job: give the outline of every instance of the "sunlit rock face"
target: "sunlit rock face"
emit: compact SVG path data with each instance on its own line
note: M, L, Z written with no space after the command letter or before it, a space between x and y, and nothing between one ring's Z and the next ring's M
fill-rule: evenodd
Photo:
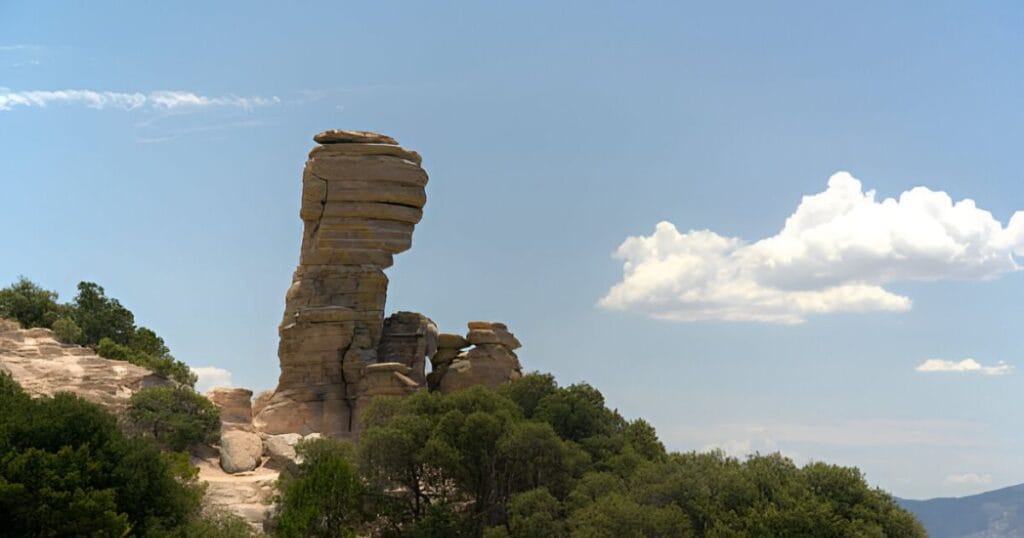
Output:
M132 395L145 388L156 386L174 386L173 382L157 375L148 369L125 362L99 357L93 349L59 342L50 330L43 328L21 329L16 322L0 319L0 371L9 374L25 391L34 396L52 396L59 392L69 392L116 412L124 408Z
M319 144L310 153L303 172L300 217L305 223L299 263L286 296L286 308L280 330L279 356L281 371L277 389L255 418L256 429L269 433L319 433L346 438L358 429L356 414L365 367L378 362L388 280L382 270L393 264L393 256L410 248L414 226L421 220L428 177L417 153L401 148L393 138L374 133L354 131L326 131L313 138ZM408 392L406 381L390 374L383 382L374 373L373 391L384 393ZM380 382L395 383L395 387L380 387Z

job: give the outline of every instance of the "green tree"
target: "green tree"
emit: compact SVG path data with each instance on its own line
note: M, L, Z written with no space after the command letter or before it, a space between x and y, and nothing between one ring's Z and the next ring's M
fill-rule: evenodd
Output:
M129 344L135 331L134 315L116 299L107 297L104 288L95 283L89 282L79 282L78 291L73 303L73 314L75 321L82 331L82 345L96 345L104 338L108 338L118 344L125 345Z
M57 319L67 315L68 309L63 305L57 303L58 296L56 292L45 290L24 277L19 277L18 281L4 289L0 289L0 318L7 318L17 320L23 328L43 327L50 328Z
M559 389L554 377L550 374L545 374L533 372L502 386L498 390L517 404L526 418L532 418L541 400L550 395L556 393Z
M585 383L582 383L559 389L541 399L537 404L534 416L549 423L562 438L577 442L596 436L608 436L623 428L624 422L617 413L606 408L603 395L596 389Z
M128 438L118 427L114 417L97 406L66 393L50 398L30 399L8 375L0 375L0 474L0 513L5 515L3 532L16 536L61 536L66 535L125 536L175 532L198 514L202 491L196 480L195 469L187 464L187 456L164 455L150 440Z
M95 348L98 355L105 358L125 361L151 370L158 375L178 382L189 387L193 387L198 377L193 373L187 365L168 354L160 356L150 355L125 345L119 344L109 338L103 337Z
M567 536L567 527L561 503L545 488L539 488L516 494L511 499L509 508L508 533L512 538L521 538L546 537L555 538Z
M574 538L651 538L685 536L693 535L688 521L680 508L674 505L659 507L640 504L627 496L613 493L601 497L594 502L572 513L569 519L571 534Z
M354 537L357 529L364 519L363 509L364 495L363 487L353 463L354 453L349 445L330 439L319 439L298 444L297 451L303 460L294 476L283 474L278 483L280 493L278 501L279 510L275 522L275 532L276 536L301 538L312 537Z
M167 450L182 451L196 444L213 442L217 440L220 424L218 408L206 398L187 388L161 386L144 389L132 395L129 401L126 414L130 427L141 435L150 437Z
M82 332L73 319L66 317L62 317L53 322L51 327L55 337L60 341L64 343L71 344L77 343L81 338Z

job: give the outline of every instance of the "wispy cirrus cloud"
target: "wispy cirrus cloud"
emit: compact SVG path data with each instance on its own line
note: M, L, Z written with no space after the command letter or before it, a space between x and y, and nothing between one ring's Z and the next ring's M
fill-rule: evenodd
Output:
M0 52L25 51L35 51L43 49L40 45L20 44L0 44Z
M164 110L191 109L211 107L251 108L262 107L280 103L280 99L276 96L272 97L208 96L188 91L166 90L147 92L121 92L78 89L14 91L7 88L0 88L0 111L9 111L17 107L44 108L50 105L76 105L98 110L109 109L132 110L143 109Z
M955 373L978 373L986 375L1003 375L1009 373L1013 370L1013 366L1003 361L999 361L993 366L985 366L971 358L967 358L960 361L956 361L934 358L926 360L915 368L916 371L930 373L938 372Z
M912 299L885 289L887 284L907 281L988 280L1022 269L1014 256L1024 256L1024 211L1017 211L1005 226L969 199L954 202L947 193L917 186L897 197L876 201L875 191L863 189L861 182L845 171L830 176L825 191L804 197L777 234L752 243L703 229L682 233L670 222L659 222L651 235L626 238L614 256L623 261L623 277L598 303L602 308L637 311L659 319L679 321L719 320L801 323L810 315L834 312L909 311Z
M951 484L961 484L984 485L990 484L992 481L992 474L966 473L960 474L950 474L945 477L944 482Z

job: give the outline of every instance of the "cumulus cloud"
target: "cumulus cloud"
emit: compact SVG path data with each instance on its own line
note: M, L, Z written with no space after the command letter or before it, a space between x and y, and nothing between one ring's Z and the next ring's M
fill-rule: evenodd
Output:
M949 484L977 484L981 485L990 484L992 481L992 476L989 474L964 473L962 474L951 474L946 476L944 481Z
M911 309L911 298L884 289L886 284L901 281L929 281L949 279L991 279L1020 269L1014 257L1024 255L1024 212L1016 212L1005 227L969 198L954 203L948 193L918 187L878 202L874 190L864 191L860 181L844 171L830 177L825 191L804 197L778 234L752 243L703 229L680 233L671 222L659 222L652 235L628 237L613 255L623 261L624 277L597 304L606 309L639 311L656 318L680 321L714 320L801 323L808 315L835 312L903 311Z
M203 393L214 387L227 387L232 385L231 381L232 373L224 368L208 366L206 367L192 367L191 370L197 375L198 379L196 385L197 392Z
M1002 361L998 361L995 366L984 366L971 358L964 359L958 362L935 358L925 360L914 369L919 372L941 372L980 373L986 375L1001 375L1009 373L1013 368L1013 366Z
M223 107L250 108L266 106L280 102L279 98L248 97L228 96L212 97L185 91L157 91L145 93L137 92L130 93L126 92L98 91L82 89L12 91L6 88L0 88L0 111L9 111L16 107L45 107L51 104L79 105L94 109L105 109L109 108L131 110L143 108L165 110L210 107Z

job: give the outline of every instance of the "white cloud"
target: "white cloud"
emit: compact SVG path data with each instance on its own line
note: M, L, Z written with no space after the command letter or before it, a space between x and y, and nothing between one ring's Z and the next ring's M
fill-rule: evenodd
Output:
M948 484L973 484L984 485L992 483L992 476L989 474L964 473L962 474L950 474L945 477L944 482Z
M222 368L209 366L207 367L192 367L191 369L197 376L196 391L200 393L204 393L210 389L216 387L227 387L232 385L231 380L231 372Z
M211 97L185 91L157 91L146 93L136 92L132 93L124 92L98 91L83 89L12 91L6 88L0 88L0 111L9 111L16 107L45 107L51 104L79 105L94 109L112 108L126 110L144 108L164 110L207 107L222 107L251 108L271 105L281 101L277 98L224 96L218 97Z
M898 197L875 201L875 191L863 191L861 182L844 171L830 176L826 191L804 197L778 234L753 243L701 229L681 234L671 222L659 222L651 235L626 238L614 255L624 261L624 277L598 303L602 308L638 311L656 318L680 321L714 320L801 323L808 315L833 312L902 311L911 309L912 299L887 290L882 286L897 281L924 281L950 279L991 279L1020 269L1013 255L1024 255L1024 212L1015 213L1006 227L969 199L954 203L947 193L917 186Z
M987 375L1001 375L1006 374L1013 370L1013 366L1002 361L998 361L995 366L984 366L971 358L964 359L958 362L941 359L934 358L925 360L914 369L919 372L966 372L981 373Z

